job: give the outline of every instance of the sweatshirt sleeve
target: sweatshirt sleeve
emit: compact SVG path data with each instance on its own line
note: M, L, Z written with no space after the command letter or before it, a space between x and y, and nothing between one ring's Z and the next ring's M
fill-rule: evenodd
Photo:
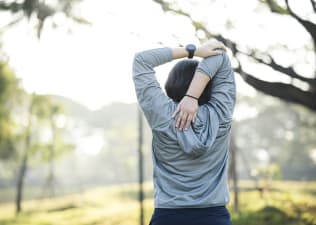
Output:
M203 59L199 64L196 70L198 72L199 72L203 73L207 75L212 79L220 68L223 62L223 55L217 55L215 56L211 56Z
M157 49L149 50L135 54L133 62L133 80L135 88L136 94L139 104L142 109L149 124L152 129L160 129L163 127L168 125L171 121L171 108L172 102L170 98L168 98L162 90L158 81L155 76L155 72L154 67L164 64L172 60L172 50L169 48L161 48Z
M222 54L215 56L207 57L200 62L198 66L197 71L204 73L206 75L210 76L211 80L211 93L210 98L208 102L208 106L213 108L217 115L220 124L224 124L228 123L232 121L232 117L235 104L236 93L236 89L233 69L231 67L230 60L226 54Z

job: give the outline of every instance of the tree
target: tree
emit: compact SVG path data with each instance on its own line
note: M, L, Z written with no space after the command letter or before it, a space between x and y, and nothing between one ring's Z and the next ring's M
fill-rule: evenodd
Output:
M58 122L58 117L62 115L62 107L59 103L53 102L49 96L33 94L31 95L25 96L29 98L24 102L25 109L23 117L28 118L20 135L24 137L20 152L20 162L17 181L16 208L17 214L22 210L21 205L23 193L24 179L27 172L30 160L35 156L38 156L37 161L45 162L49 161L50 166L45 188L51 188L51 195L54 195L54 181L55 177L54 172L54 159L69 150L73 149L73 145L67 143L62 135L64 131L64 127L59 127ZM50 130L50 137L46 140L48 138L43 137L43 131Z
M37 35L39 39L42 31L43 31L44 23L47 19L52 18L58 14L63 14L68 18L78 23L88 24L89 22L83 18L75 14L73 8L82 0L64 0L52 2L49 4L44 1L34 0L28 0L18 1L9 0L5 1L0 1L0 12L9 12L13 15L11 21L8 21L7 25L0 30L3 31L15 25L19 22L25 19L29 21L34 21L37 25ZM2 52L0 52L0 159L6 158L10 158L14 152L12 130L14 126L10 109L14 103L17 103L18 97L23 91L19 86L18 80L17 80L13 71L9 67L6 58Z
M19 168L17 180L16 207L17 214L21 211L21 205L25 175L27 171L30 156L45 148L38 139L39 133L35 133L41 125L41 121L49 118L53 137L49 148L50 174L48 179L48 183L52 183L54 177L53 166L53 161L56 155L56 151L60 148L64 150L72 147L60 144L60 138L57 134L58 130L55 124L55 118L59 112L59 106L50 104L47 97L34 94L30 96L29 101L22 104L22 109L26 104L26 123L25 127L21 129L19 134L22 139L21 143L20 156L21 162ZM36 24L37 37L39 38L43 30L44 24L48 19L53 17L58 14L62 14L68 18L78 23L89 24L85 19L76 15L73 10L75 4L82 0L67 0L55 1L48 3L44 1L34 0L12 1L0 1L0 11L10 12L13 17L2 30L10 28L21 21L25 19ZM17 148L17 139L12 140L12 129L13 120L9 119L13 114L7 104L13 101L13 93L17 85L14 79L15 77L13 72L2 72L7 68L0 58L0 135L0 154L1 158L9 158ZM52 26L56 25L53 21Z
M38 131L44 118L47 118L47 107L46 109L47 100L45 97L34 94L29 96L29 101L25 108L25 117L27 120L25 124L25 128L23 129L21 134L24 138L21 151L21 161L19 167L17 180L17 184L16 189L17 187L16 198L16 211L18 214L21 210L22 194L23 196L24 179L28 169L28 165L30 156L35 153L39 149L40 143L35 139L38 139L39 133Z
M281 99L288 102L301 104L311 110L316 111L316 67L314 70L314 77L310 77L296 72L294 65L288 66L284 66L277 62L271 54L258 51L254 48L250 47L246 49L241 48L239 44L221 34L216 34L207 29L201 22L194 20L188 12L182 10L179 6L177 1L172 2L160 0L152 0L161 6L164 11L168 12L172 12L177 15L181 15L189 18L197 33L198 32L203 32L208 39L213 37L226 44L231 50L235 60L239 63L235 70L242 78L247 83L256 89L264 93ZM294 9L290 5L288 0L281 1L273 0L260 0L258 2L266 7L274 14L295 19L311 37L311 42L314 47L313 51L316 58L316 24L309 20L304 18L296 13ZM303 89L295 82L288 83L282 82L268 82L251 73L244 70L241 60L242 57L245 57L282 74L285 78L289 78L292 81L299 81L305 84L307 88ZM313 12L316 13L316 4L314 0L309 0ZM279 3L284 2L284 7Z

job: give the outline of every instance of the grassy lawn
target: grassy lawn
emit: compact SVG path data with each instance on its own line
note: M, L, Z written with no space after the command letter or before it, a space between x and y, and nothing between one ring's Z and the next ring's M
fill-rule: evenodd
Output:
M4 203L0 204L0 225L134 225L138 224L138 214L139 206L137 202L137 185L120 185L117 186L94 188L80 193L58 197L52 199L28 200L23 203L23 213L16 217L14 213L14 205L11 203ZM243 191L240 195L240 212L236 213L232 211L232 203L228 206L232 216L233 224L236 225L302 225L316 225L316 182L274 182L272 186L272 190L262 196L258 191ZM148 224L153 209L152 188L151 183L145 184L145 224ZM241 187L252 187L253 184L249 182L242 182Z

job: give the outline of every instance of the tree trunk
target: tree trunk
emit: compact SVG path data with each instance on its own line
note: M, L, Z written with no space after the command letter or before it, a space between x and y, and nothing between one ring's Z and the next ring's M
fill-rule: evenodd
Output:
M48 181L49 185L50 192L49 197L54 197L55 195L55 182L54 165L54 146L52 146L50 160L50 168Z
M55 183L54 166L54 162L53 158L50 158L49 161L49 170L48 175L46 179L45 183L43 187L41 197L43 198L47 196L48 197L51 198L55 196ZM50 152L50 157L52 157L53 151ZM47 192L47 195L46 194Z
M233 204L234 202L234 211L237 212L239 211L239 198L238 183L238 179L236 167L236 161L237 145L236 147L234 132L232 132L230 148L231 155L230 168L230 174L233 181L233 185L234 199Z
M54 171L55 171L55 166L54 162L55 156L55 149L57 138L57 131L53 121L53 118L51 118L51 123L52 137L52 141L51 145L49 149L49 168L48 175L46 179L45 183L43 187L42 193L42 197L45 197L45 193L47 190L47 196L50 197L54 197L55 195L55 183L56 179Z
M27 145L25 149L25 150L20 167L18 177L17 183L16 202L16 214L20 213L22 209L22 201L23 197L24 179L27 171L28 159L28 150L29 145Z
M56 134L56 128L53 121L54 121L52 117L51 119L51 128L53 137L52 138L52 142L50 150L49 168L48 185L49 193L49 197L54 197L55 195L55 176L54 172L55 168L54 167L55 149L56 139L57 141Z
M144 210L143 201L144 197L143 184L143 149L142 151L143 143L143 119L142 112L139 108L138 111L138 154L138 161L139 165L138 169L139 177L139 196L140 212L139 223L140 225L144 225Z

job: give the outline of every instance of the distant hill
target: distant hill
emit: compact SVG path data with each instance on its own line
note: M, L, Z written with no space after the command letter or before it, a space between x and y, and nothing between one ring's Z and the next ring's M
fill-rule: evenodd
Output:
M101 128L108 129L122 125L133 123L137 120L137 104L135 103L130 104L119 102L112 103L104 106L97 110L91 110L85 106L69 98L63 96L51 95L52 98L60 102L64 105L67 112L73 117L78 120L84 120L90 126L94 128Z
M136 103L132 104L121 103L117 102L118 103L113 103L104 106L98 110L92 112L92 119L91 121L94 126L97 127L109 128L118 127L120 124L125 125L133 123L137 120L137 105Z
M70 116L73 116L77 118L88 118L92 115L91 114L92 111L85 106L69 98L62 96L54 95L50 95L50 97L57 101L62 103L65 107L66 111L72 115Z

